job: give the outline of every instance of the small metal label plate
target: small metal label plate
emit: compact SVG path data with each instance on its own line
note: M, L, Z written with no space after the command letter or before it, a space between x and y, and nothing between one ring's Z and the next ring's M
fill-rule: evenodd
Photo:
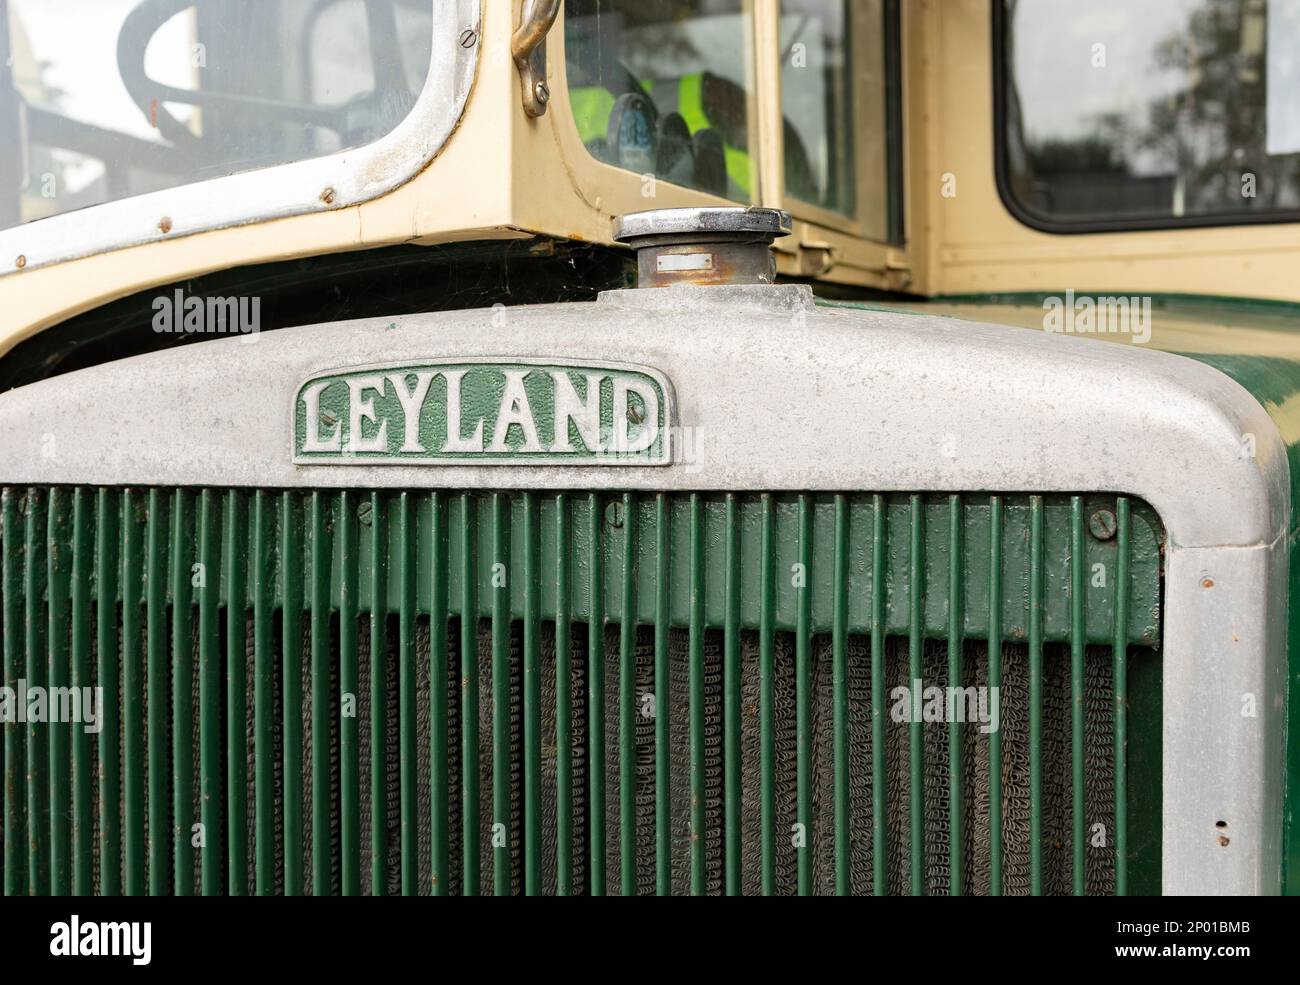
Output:
M673 413L671 387L664 375L648 367L609 363L484 358L342 368L311 376L296 390L293 411L293 462L301 464L356 465L397 464L482 465L665 465L671 461L670 430Z

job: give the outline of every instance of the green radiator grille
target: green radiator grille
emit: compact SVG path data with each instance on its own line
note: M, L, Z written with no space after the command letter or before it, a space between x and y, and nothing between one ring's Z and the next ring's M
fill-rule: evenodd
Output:
M393 893L1098 894L1128 892L1130 871L1158 859L1160 524L1146 504L1112 496L273 491L46 487L2 490L4 696L3 879L5 893ZM17 720L39 690L54 701L67 687L103 689L98 724ZM1000 728L953 720L956 708L989 710L996 694ZM925 687L965 689L949 704Z

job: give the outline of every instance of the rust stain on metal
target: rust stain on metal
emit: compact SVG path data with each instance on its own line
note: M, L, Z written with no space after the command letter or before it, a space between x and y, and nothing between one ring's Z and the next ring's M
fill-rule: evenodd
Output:
M336 198L336 193L333 187L327 187L321 193L320 198L323 203L327 205L333 204Z
M165 216L160 219L158 226L159 230L164 234L169 233L173 227L172 219L169 216Z
M18 269L23 269L27 264L27 259L25 255L19 255L16 259L15 264Z

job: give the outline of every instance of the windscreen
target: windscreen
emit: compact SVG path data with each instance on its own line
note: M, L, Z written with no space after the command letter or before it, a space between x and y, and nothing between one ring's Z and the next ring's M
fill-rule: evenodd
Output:
M432 29L430 0L0 0L0 229L97 204L216 177L316 157L365 145L392 130L410 111L428 76Z

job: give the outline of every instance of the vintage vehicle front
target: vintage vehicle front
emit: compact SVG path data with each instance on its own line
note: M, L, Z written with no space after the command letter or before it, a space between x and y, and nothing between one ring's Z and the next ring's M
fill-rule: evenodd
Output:
M1273 894L1300 889L1295 814L1297 640L1294 569L1298 363L1294 122L1211 162L1206 86L1262 120L1248 79L1274 73L1246 0L1161 0L1148 15L1115 0L1082 32L1047 30L1072 12L1054 0L848 3L831 0L476 0L250 4L229 0L0 0L0 552L3 562L3 882L5 894ZM1164 62L1156 95L1173 106L1181 70L1193 79L1182 114L1133 109L1138 63L1170 33L1197 37L1212 7L1221 37L1201 39L1196 70ZM1230 196L1248 171L1261 188L1244 206ZM1237 85L1214 74L1229 48Z

